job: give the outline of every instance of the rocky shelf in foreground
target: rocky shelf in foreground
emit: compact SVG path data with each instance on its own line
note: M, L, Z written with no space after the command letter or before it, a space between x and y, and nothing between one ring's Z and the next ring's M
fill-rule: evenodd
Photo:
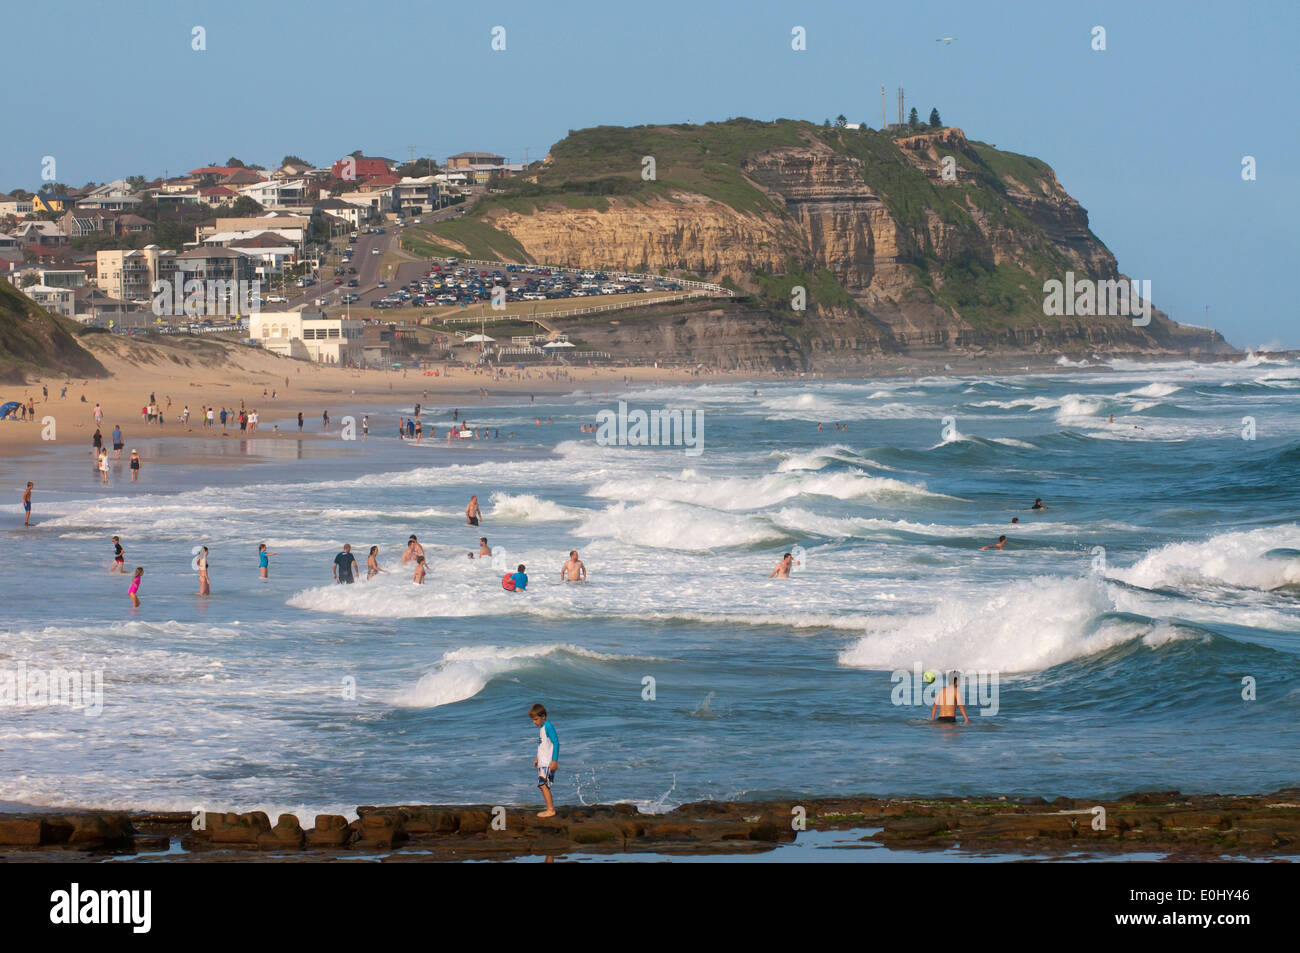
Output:
M896 849L921 851L954 847L979 852L1167 852L1187 861L1225 856L1280 857L1300 855L1300 788L1287 788L1268 795L1183 795L1177 792L1140 792L1109 801L1057 798L826 798L755 802L695 802L664 814L643 815L631 804L561 807L556 818L536 818L536 807L450 806L360 807L355 822L338 815L317 815L313 828L304 830L295 816L284 813L273 826L266 813L208 813L201 819L205 829L194 830L195 816L183 813L69 812L47 811L0 815L0 860L84 860L106 855L138 854L149 860L332 860L337 859L450 860L591 852L612 853L729 854L765 851L796 839L797 830L865 830L864 841Z

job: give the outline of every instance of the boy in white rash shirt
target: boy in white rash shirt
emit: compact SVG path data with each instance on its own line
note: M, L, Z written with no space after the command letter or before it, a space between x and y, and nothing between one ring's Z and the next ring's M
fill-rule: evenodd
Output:
M558 763L559 741L554 726L549 722L545 707L540 704L533 704L530 709L530 717L535 725L539 727L539 743L537 755L534 762L538 773L538 786L542 793L546 804L545 810L537 814L538 818L554 817L556 813L554 807L551 789Z

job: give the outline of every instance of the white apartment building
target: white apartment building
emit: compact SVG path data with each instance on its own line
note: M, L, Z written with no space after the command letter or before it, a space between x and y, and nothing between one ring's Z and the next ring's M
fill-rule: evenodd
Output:
M250 339L272 353L295 358L331 364L359 365L363 362L362 331L363 323L358 320L326 317L325 313L301 310L284 312L261 312L251 315L249 329Z

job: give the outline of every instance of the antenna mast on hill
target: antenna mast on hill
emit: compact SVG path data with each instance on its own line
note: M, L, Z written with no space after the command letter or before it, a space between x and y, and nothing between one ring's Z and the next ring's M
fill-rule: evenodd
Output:
M901 126L904 120L904 91L903 87L898 87L898 124Z
M885 100L885 87L882 83L881 90L882 123L881 127L882 131L886 128L887 124Z

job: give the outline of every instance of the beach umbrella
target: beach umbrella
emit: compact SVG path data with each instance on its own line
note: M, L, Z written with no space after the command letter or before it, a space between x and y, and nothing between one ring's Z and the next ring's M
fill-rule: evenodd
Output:
M21 405L21 403L17 401L11 401L0 404L0 419L4 419L17 410Z

